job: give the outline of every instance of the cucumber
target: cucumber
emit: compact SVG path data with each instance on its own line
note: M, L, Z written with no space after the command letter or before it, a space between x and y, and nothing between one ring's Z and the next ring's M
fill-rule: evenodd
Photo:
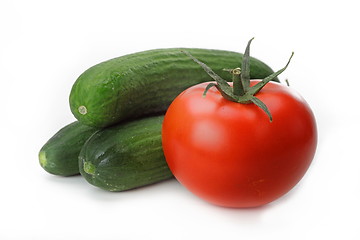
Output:
M98 127L106 127L125 120L137 118L147 115L164 113L175 97L187 88L198 83L212 80L202 68L191 60L183 51L187 51L195 57L206 64L224 79L231 79L231 75L222 69L241 67L243 54L229 51L201 49L170 48L172 49L158 49L135 53L112 59L98 64L90 68L80 75L73 85L69 98L70 108L76 119L85 124ZM274 71L264 63L251 57L251 78L264 78Z
M82 147L88 138L99 129L82 124L77 121L72 123L67 125L61 129L52 137L46 142L40 150L38 155L40 164L43 169L52 174L62 176L70 176L79 174L78 156L80 152Z
M169 169L164 156L162 148L161 135L161 127L164 116L153 116L119 124L100 130L93 134L84 145L79 155L79 167L81 175L91 184L102 189L110 191L123 191L151 184L174 177Z

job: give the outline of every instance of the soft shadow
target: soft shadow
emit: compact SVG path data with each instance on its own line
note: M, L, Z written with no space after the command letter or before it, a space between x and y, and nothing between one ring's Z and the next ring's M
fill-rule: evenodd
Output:
M162 194L164 189L169 187L169 185L177 184L175 179L169 179L163 181L144 186L132 189L119 192L111 192L97 187L90 184L87 184L88 189L87 192L88 196L92 199L98 201L108 201L112 202L115 201L119 201L119 199L126 200L130 199L131 200L135 200L140 197L142 199L144 195L149 194Z
M218 218L229 223L234 224L249 224L251 225L261 223L262 221L263 216L275 206L271 203L267 204L263 206L250 208L235 208L223 207L210 204L206 203L203 204L207 204L207 208L212 208L211 212L212 216L210 217L214 217L215 214L217 218Z
M46 181L52 182L56 184L62 184L67 187L73 187L71 188L78 187L83 187L85 181L80 174L78 175L63 177L65 176L60 176L49 174L45 175Z
M120 192L112 192L101 189L88 183L81 175L77 175L69 177L64 177L52 175L46 176L46 180L64 188L68 188L81 194L86 198L90 199L93 201L101 203L105 202L109 203L138 202L140 205L142 200L146 197L166 195L165 198L172 199L171 195L173 195L175 200L174 205L170 204L166 207L180 207L184 209L184 211L198 212L200 214L206 214L210 218L217 218L230 224L261 224L264 215L290 200L296 194L298 186L279 199L263 206L251 208L230 208L213 205L199 198L187 190L174 178L149 185L133 189ZM175 205L182 202L182 197L186 206Z

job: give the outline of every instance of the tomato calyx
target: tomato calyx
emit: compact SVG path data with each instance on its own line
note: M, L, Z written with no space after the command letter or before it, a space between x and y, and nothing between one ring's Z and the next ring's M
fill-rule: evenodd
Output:
M189 53L185 51L183 52L187 55L195 62L200 65L211 78L215 80L215 83L209 83L205 89L203 94L204 98L211 87L216 87L223 97L227 100L243 104L248 104L252 103L256 105L264 111L268 116L271 123L273 121L271 113L267 107L260 99L255 96L267 83L274 79L284 71L285 71L289 64L294 54L293 51L286 65L281 69L275 72L263 79L254 86L250 86L250 47L251 43L254 38L253 38L248 41L243 57L242 65L242 69L238 68L232 69L224 69L225 71L229 71L232 75L233 87L230 86L228 82L215 73L212 69L205 64L194 57Z

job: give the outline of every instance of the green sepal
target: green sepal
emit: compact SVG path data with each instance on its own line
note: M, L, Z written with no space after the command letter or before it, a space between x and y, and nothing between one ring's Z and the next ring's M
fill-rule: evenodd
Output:
M265 78L260 82L250 88L248 92L249 94L254 95L260 91L266 84L275 78L283 72L285 71L289 64L294 54L294 52L293 51L286 65L281 69Z
M206 95L209 89L212 87L216 86L216 83L209 83L205 89L203 93L203 97L206 97Z
M271 113L267 107L261 100L254 96L252 96L251 101L252 102L257 106L260 108L268 115L270 122L272 122L273 118Z
M187 51L183 51L186 55L190 57L193 61L200 65L211 78L213 78L223 91L228 92L232 92L232 88L228 83L227 81L223 79L218 75L209 67L204 63L200 61L194 57L188 52Z
M240 81L242 82L243 90L246 93L250 85L250 45L254 38L253 38L249 40L243 56L242 67L242 69L240 77Z

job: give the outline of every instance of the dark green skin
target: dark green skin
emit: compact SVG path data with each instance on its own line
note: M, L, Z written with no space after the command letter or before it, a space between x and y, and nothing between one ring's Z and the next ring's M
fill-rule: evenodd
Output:
M205 71L182 51L187 51L199 60L206 64L225 80L231 81L231 74L222 69L232 69L241 66L243 54L234 52L218 50L198 49L173 48L171 49L159 49L140 52L120 57L103 62L92 67L79 76L72 88L69 99L71 111L78 120L85 124L98 127L106 127L125 120L136 118L151 114L164 113L175 97L189 87L202 82L213 81ZM250 79L262 79L274 72L271 68L259 60L251 57L250 64ZM78 108L86 109L86 114Z
M80 152L82 147L88 138L98 130L98 128L91 127L80 123L81 122L76 121L64 127L57 132L54 136L49 139L41 149L39 153L39 162L43 169L52 174L62 176L70 176L79 174L78 156Z
M136 188L162 181L174 177L168 167L162 150L161 131L163 116L155 116L124 123L100 130L90 137L83 147L79 156L79 166L81 175L91 184L108 191L122 191Z

